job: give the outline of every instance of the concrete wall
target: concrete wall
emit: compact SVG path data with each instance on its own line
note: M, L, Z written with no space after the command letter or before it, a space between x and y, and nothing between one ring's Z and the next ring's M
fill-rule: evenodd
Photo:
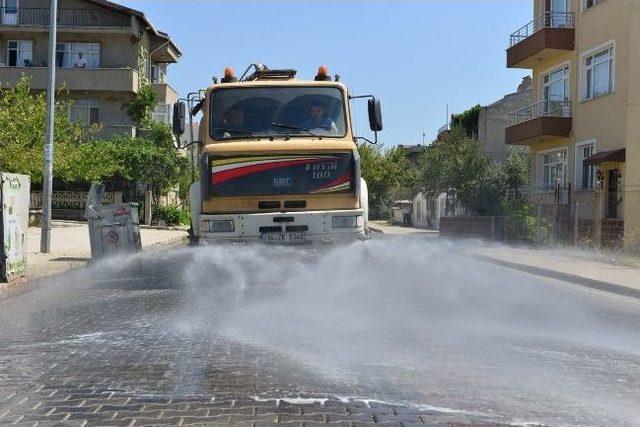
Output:
M481 109L479 114L478 133L478 139L484 150L491 160L498 162L503 161L506 155L505 130L509 123L509 117L510 113L533 103L533 97L530 89L507 95L503 99Z

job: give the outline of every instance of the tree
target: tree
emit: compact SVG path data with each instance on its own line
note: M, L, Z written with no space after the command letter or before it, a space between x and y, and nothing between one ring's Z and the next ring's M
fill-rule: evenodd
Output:
M56 106L54 144L55 155L54 168L54 178L61 181L86 185L93 182L115 179L149 184L157 196L186 181L189 174L188 160L174 148L172 131L167 125L148 121L142 137L119 136L109 140L94 140L87 138L89 132L80 122L72 122L68 115L69 103L63 100L64 91L60 91ZM35 184L42 182L44 145L46 122L46 93L32 93L30 76L22 76L15 88L0 92L0 167L2 171L29 174Z
M487 175L489 164L489 160L484 154L478 142L467 137L462 129L456 128L442 140L435 142L424 151L418 160L418 187L427 197L434 197L451 189L455 189L459 199L464 202L472 198Z
M149 185L156 196L165 193L185 181L185 176L189 175L189 166L188 159L180 154L173 145L171 131L166 125L159 123L153 123L143 137L118 136L110 140L99 140L87 142L79 145L74 153L73 162L75 166L74 175L70 176L72 181L82 180L91 181L98 181L116 179L132 182L141 182Z
M463 129L467 137L471 138L476 139L478 135L479 114L482 107L479 104L459 114L453 115L452 114L451 125L452 128L459 128Z
M526 153L521 150L509 147L505 161L501 163L492 163L484 153L479 143L468 137L465 130L456 126L443 140L435 142L424 151L419 159L417 175L418 189L431 199L444 192L454 193L458 201L467 209L478 215L499 215L502 211L502 203L508 190L517 191L528 182L529 166Z
M46 92L33 93L31 89L31 77L23 75L18 82L15 88L0 91L0 170L31 175L32 182L41 183L43 175L43 157L46 127ZM61 99L66 91L60 90L58 94L55 106L55 122L54 145L55 159L53 172L55 178L64 179L74 167L72 160L72 153L75 144L82 140L86 134L85 130L82 124L70 120L68 114L69 103Z
M507 188L516 192L519 192L520 188L528 184L530 177L530 166L529 155L527 151L522 149L508 146L505 160L502 166L504 171Z
M139 128L149 126L152 121L152 114L157 105L157 96L152 85L146 82L142 82L140 85L139 91L134 95L132 100L125 105L126 112L131 118L134 124Z
M410 197L414 178L413 171L410 167L402 149L397 147L389 149L379 146L364 144L358 147L361 160L362 177L367 183L369 194L369 201L370 217L380 219L389 218L394 197Z

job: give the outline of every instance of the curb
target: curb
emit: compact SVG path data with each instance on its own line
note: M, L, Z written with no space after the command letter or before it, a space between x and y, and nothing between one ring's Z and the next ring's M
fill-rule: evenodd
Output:
M51 279L57 276L61 276L70 272L86 268L91 265L91 257L86 261L81 261L69 262L64 270L49 275L39 276L29 276L29 272L25 277L19 278L12 282L8 283L0 283L0 301L13 295L27 290L32 285L36 284L41 281ZM187 241L187 235L180 237L176 237L166 241L153 244L144 247L139 253L143 253L148 251L152 251L164 248L169 248L178 246L182 243Z
M500 266L536 275L560 280L587 288L594 289L619 295L640 299L640 289L631 288L626 286L580 276L568 273L559 272L559 271L501 260L482 255L474 255L474 258Z
M188 227L172 226L147 225L139 224L140 229L162 230L179 231L183 231L187 232L189 228Z
M385 234L384 228L377 225L372 225L370 222L369 224L369 230L375 233L381 234Z

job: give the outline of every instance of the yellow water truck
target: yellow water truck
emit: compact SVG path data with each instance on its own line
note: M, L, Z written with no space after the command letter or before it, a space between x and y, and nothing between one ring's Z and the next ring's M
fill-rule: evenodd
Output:
M323 65L313 80L297 80L295 70L274 70L260 64L252 64L239 79L230 68L225 69L224 77L204 91L199 102L192 106L182 100L174 106L174 132L179 135L185 132L186 115L202 113L197 142L200 176L199 182L193 183L190 190L191 222L191 237L193 242L255 242L285 244L308 244L331 243L364 239L368 236L368 187L362 178L357 145L358 140L373 142L355 135L350 110L350 99L368 98L369 123L377 142L377 133L383 129L380 102L372 96L350 96L347 88L337 77L331 78Z

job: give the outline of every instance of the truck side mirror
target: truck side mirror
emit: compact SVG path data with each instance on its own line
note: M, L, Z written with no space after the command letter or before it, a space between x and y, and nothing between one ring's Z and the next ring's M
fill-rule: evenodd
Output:
M382 115L380 101L377 99L373 98L368 100L368 113L369 117L370 129L375 132L380 132L383 128Z
M179 135L183 135L185 131L186 127L186 106L183 101L179 101L174 104L173 113L173 130L174 134Z

